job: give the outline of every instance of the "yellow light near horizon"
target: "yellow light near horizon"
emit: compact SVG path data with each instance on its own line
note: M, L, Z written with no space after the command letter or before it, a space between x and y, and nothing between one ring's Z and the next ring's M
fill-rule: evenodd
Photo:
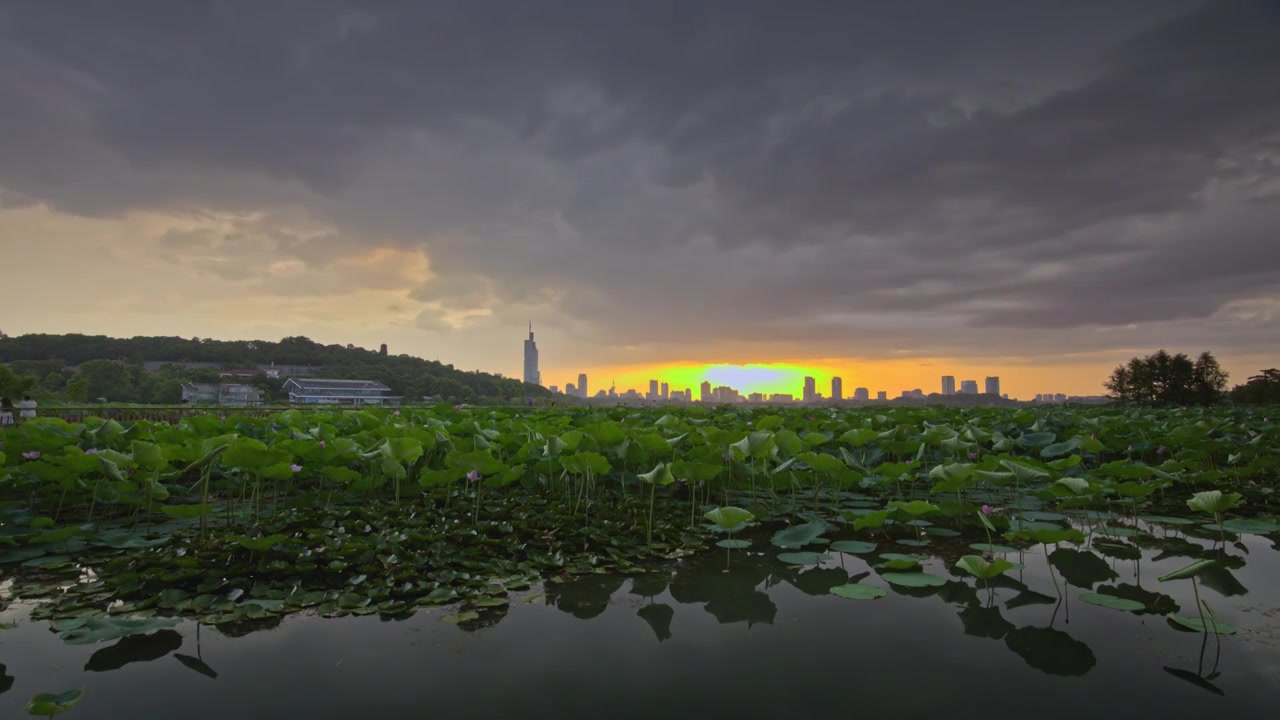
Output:
M654 371L653 379L669 383L672 390L692 389L695 398L698 397L698 388L704 380L710 382L713 387L722 385L732 387L744 395L758 392L766 395L785 393L800 396L803 391L804 378L809 375L816 379L819 392L826 394L829 390L830 374L818 368L786 364L713 364L709 365L672 366ZM637 387L647 388L647 379L642 386L638 381Z

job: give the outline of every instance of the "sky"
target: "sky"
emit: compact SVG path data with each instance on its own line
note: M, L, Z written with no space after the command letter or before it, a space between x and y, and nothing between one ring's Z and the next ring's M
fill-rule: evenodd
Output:
M545 385L563 385L587 371L594 386L646 387L648 377L682 382L708 366L760 364L871 390L938 389L941 374L969 380L998 374L1008 394L1097 394L1114 365L1157 349L1217 355L1236 383L1277 362L1280 349L1280 5L1270 0L999 1L897 0L826 2L743 0L356 2L352 0L98 1L0 3L0 331L266 339L296 335L417 355L467 368L519 376L528 322L536 331ZM738 389L801 392L792 379Z

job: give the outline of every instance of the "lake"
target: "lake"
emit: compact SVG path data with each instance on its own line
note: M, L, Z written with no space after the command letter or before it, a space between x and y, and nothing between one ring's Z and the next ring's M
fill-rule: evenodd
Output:
M1135 560L1067 549L1055 551L1051 578L1042 549L1006 556L1025 565L992 582L990 590L952 566L961 549L933 544L923 569L947 579L942 587L914 589L886 584L869 565L878 556L829 552L830 559L810 568L787 566L764 539L747 551L705 553L644 575L583 575L511 595L509 606L460 617L455 607L420 611L407 618L290 616L267 627L222 629L186 621L171 629L88 646L65 645L44 621L28 620L25 602L14 599L0 619L17 627L0 631L0 718L20 717L34 694L84 687L83 701L62 718L139 719L487 717L601 718L982 717L1015 713L1033 717L1269 717L1280 699L1280 555L1269 539L1248 535L1228 544L1224 565L1201 579L1200 592L1221 621L1238 626L1240 632L1220 639L1175 629L1163 615L1176 603L1182 615L1197 616L1190 581L1156 581L1205 551L1213 543L1160 529ZM1078 597L1092 590L1140 600L1149 610L1138 613L1090 605ZM831 588L856 581L887 589L884 598L860 602L831 594ZM878 552L917 552L880 538Z

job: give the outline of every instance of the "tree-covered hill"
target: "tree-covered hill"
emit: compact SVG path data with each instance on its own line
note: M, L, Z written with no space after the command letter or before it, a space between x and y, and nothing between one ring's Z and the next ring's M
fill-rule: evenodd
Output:
M408 355L393 355L348 345L322 345L304 337L288 337L278 341L225 341L197 338L159 337L112 338L104 336L34 334L0 338L0 363L8 363L8 370L0 368L0 391L11 396L29 392L39 397L85 400L101 397L120 402L178 402L183 381L217 381L218 370L253 369L268 365L306 367L311 375L381 381L408 401L427 395L460 401L501 400L549 395L547 389L487 373L463 371L448 365ZM265 373L248 381L278 394L283 379L268 378ZM190 363L212 363L212 367L191 367Z

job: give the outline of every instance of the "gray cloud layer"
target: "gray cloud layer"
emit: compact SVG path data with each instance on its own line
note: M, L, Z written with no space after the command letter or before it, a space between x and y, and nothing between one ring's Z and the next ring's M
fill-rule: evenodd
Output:
M1043 332L1136 325L1156 342L1198 333L1244 353L1276 350L1280 261L1280 5L1266 0L1079 2L635 2L478 2L457 3L304 1L61 3L15 0L0 8L0 195L7 204L42 202L68 214L109 215L137 209L255 213L264 227L233 242L174 236L170 249L239 252L256 237L283 255L320 265L364 246L425 247L439 276L414 295L447 308L539 309L571 331L616 347L772 340L833 353L926 346L945 352L1053 352ZM283 236L271 219L300 213L331 230L311 239ZM1114 347L1115 334L1089 331L1076 337L1083 347ZM434 309L420 320L424 328L440 327Z

